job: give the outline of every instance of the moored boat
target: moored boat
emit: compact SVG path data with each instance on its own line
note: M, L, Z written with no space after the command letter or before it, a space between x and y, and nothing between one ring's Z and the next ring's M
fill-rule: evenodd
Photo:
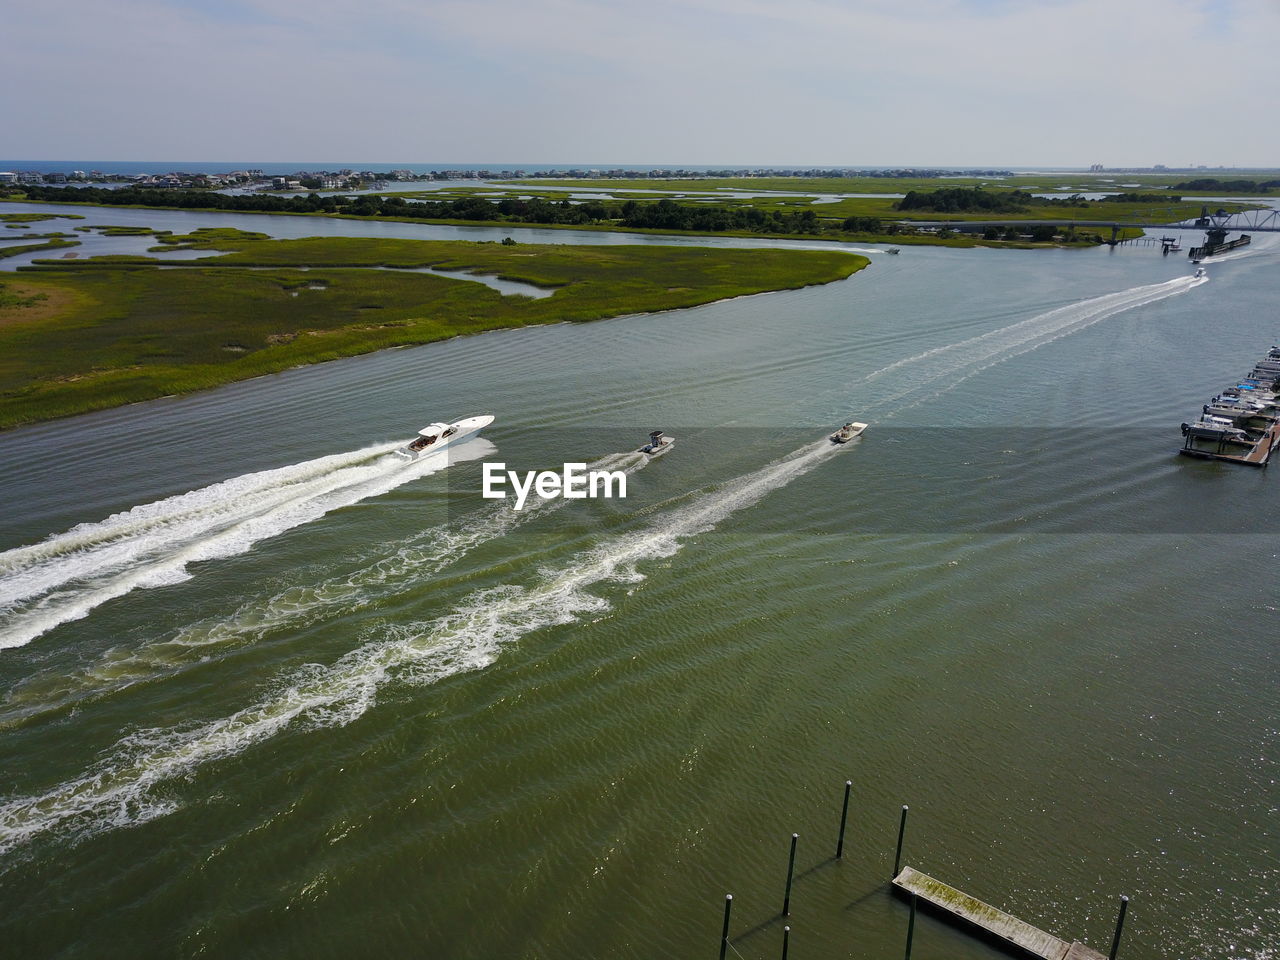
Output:
M1181 429L1184 436L1226 442L1231 442L1252 445L1254 442L1242 428L1237 427L1232 419L1204 414L1195 422L1181 424Z
M436 454L446 448L472 438L495 420L494 416L482 415L461 420L453 423L435 422L421 429L414 440L394 452L405 461L412 461Z
M1237 400L1230 398L1221 398L1211 401L1203 406L1202 412L1207 415L1235 420L1254 418L1276 419L1276 409L1274 405L1268 404L1260 404Z

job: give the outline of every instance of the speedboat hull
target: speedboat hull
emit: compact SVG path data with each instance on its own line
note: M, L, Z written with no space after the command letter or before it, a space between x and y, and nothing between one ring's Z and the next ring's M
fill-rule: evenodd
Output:
M438 454L449 447L454 447L478 435L480 431L492 423L495 417L487 415L464 419L447 425L447 430L432 442L424 446L418 446L420 440L396 449L395 454L407 463Z
M674 445L674 438L668 435L658 432L651 434L650 442L638 449L637 452L647 455L651 458L663 455L669 451Z
M1208 419L1204 417L1197 421L1182 424L1182 432L1184 436L1222 442L1250 445L1254 442L1243 429L1236 427L1231 421L1220 418Z
M868 424L859 422L849 422L830 436L830 441L835 444L842 444L858 437L867 428Z

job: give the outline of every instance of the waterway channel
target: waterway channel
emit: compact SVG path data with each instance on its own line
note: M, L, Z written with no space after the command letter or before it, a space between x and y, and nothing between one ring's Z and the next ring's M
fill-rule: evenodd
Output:
M218 389L0 433L0 935L16 956L431 957L713 957L725 893L735 894L734 954L778 956L789 834L801 834L791 920L793 957L889 958L902 949L907 911L886 892L901 804L911 805L904 861L1059 935L1108 949L1119 894L1132 898L1121 957L1273 958L1277 939L1276 779L1280 779L1279 504L1275 475L1176 457L1180 424L1273 343L1280 247L1265 235L1194 279L1188 260L1149 249L1014 251L910 247L839 283L658 314L509 331L351 358ZM75 207L85 221L175 230L228 225L273 234L755 246L784 242ZM594 461L628 473L627 499L546 502L522 513L480 495L484 460L524 471ZM449 463L403 466L386 452L427 421L492 413L497 422ZM922 918L916 955L989 960L991 948ZM649 463L630 452L656 427L678 437L673 451ZM854 783L844 861L832 862L844 780ZM851 417L872 424L861 441L835 448L825 435ZM84 253L136 252L137 238L95 238Z

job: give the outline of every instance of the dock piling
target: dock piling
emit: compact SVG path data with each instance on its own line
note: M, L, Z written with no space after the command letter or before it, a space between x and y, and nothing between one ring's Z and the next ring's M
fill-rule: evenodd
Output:
M789 935L791 929L789 925L785 925L783 929L782 949L781 960L787 960L789 945Z
M725 960L727 948L729 944L728 937L732 904L733 898L732 894L727 894L725 898L722 933L719 952L719 960Z
M905 829L909 806L904 804L901 809L901 817L894 863L893 876L895 879L900 872L902 851Z
M793 833L791 837L789 861L783 907L782 912L782 916L789 916L789 909L795 862L798 839L798 833Z
M849 803L852 784L852 780L845 780L845 787L844 796L837 847L835 855L836 859L841 859L844 841Z
M1129 901L1128 896L1121 896L1120 901L1120 906L1114 936L1109 955L1109 960L1116 960Z
M904 960L910 960L911 956L914 931L917 907L917 896L913 893L910 898L909 907L909 916L905 949Z

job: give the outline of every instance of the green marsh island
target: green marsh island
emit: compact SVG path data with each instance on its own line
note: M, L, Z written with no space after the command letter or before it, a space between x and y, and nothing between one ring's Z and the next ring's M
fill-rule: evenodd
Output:
M0 428L209 388L294 367L397 346L421 344L466 334L537 324L584 321L694 306L728 298L840 281L868 265L867 258L841 251L517 244L334 237L278 240L237 230L209 229L186 235L155 234L154 256L42 260L0 279ZM506 293L480 282L487 276L521 284L541 296ZM168 251L208 251L197 260L166 257Z

